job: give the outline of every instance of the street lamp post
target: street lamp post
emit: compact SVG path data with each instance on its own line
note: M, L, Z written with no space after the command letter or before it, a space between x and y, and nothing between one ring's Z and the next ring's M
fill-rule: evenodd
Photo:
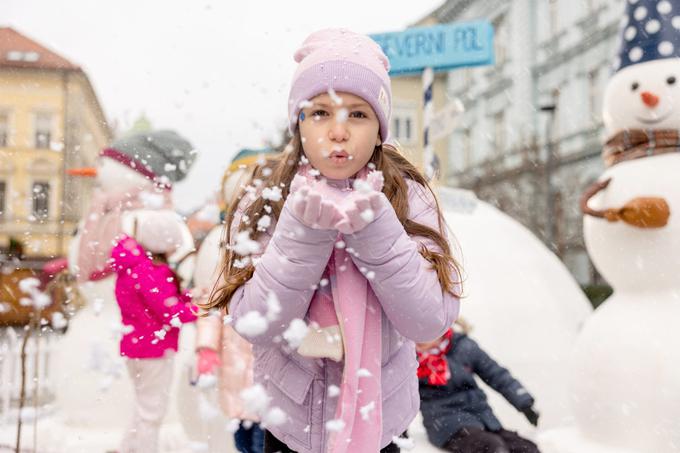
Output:
M551 251L555 251L554 239L555 226L554 211L554 202L553 198L551 177L554 157L554 144L553 129L555 116L557 108L555 103L540 106L540 111L548 113L549 117L546 123L545 137L546 149L546 155L544 161L544 181L546 193L545 195L546 207L546 225L544 235L546 244Z

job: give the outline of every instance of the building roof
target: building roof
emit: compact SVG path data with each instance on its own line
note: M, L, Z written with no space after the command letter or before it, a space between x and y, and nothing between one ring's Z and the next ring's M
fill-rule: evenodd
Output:
M80 70L80 67L61 56L22 34L10 27L0 27L0 68L25 68L67 70Z

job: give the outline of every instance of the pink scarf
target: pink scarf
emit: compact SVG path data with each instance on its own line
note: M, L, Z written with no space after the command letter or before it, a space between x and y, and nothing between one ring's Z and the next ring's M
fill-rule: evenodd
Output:
M79 271L78 278L79 282L95 281L103 279L113 272L108 263L115 238L122 233L122 217L124 212L146 207L141 195L146 189L132 189L125 193L105 193L100 189L96 189L89 210L85 215L85 219L81 233L77 258ZM165 190L162 192L163 202L163 208L170 208L172 204L169 191Z
M382 309L366 278L357 268L346 249L335 247L326 269L330 284L317 290L310 305L308 318L322 327L339 325L343 340L344 366L335 419L342 420L342 428L331 432L328 451L333 453L379 451L382 434L382 395L381 391L382 327ZM341 191L324 184L318 184L314 187L324 191L324 195L340 204L344 196ZM359 172L358 178L365 178L367 171ZM332 295L332 304L328 293L328 285ZM300 172L306 176L306 168Z

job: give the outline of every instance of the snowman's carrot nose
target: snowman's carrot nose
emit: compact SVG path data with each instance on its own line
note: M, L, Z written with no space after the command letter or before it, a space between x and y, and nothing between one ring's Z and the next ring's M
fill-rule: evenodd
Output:
M648 91L646 91L641 93L641 97L644 104L651 108L655 108L659 101L659 97L656 95Z
M87 177L97 177L97 169L94 167L83 167L81 168L72 168L67 170L67 173L72 176Z

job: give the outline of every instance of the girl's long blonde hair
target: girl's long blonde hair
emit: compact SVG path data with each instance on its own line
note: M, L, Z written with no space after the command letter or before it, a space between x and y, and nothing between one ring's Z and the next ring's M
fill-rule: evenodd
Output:
M438 246L441 252L430 251L424 246L419 247L421 255L433 265L443 290L455 296L460 297L462 269L451 253L450 245L442 233L446 227L439 204L426 179L394 146L384 144L376 146L369 162L375 165L376 170L382 171L384 178L383 192L390 202L405 230L409 236L421 236L431 240ZM265 163L254 167L251 180L268 181L268 186L280 187L282 191L282 198L276 202L259 197L247 206L237 231L251 230L251 239L256 240L263 233L253 227L262 216L266 215L278 219L289 191L290 184L297 172L303 153L299 132L296 132L291 141L282 153L272 157ZM251 262L245 266L233 264L242 257L227 247L220 276L223 280L222 284L216 283L208 302L201 308L208 309L216 308L228 311L229 301L236 290L251 278L254 272L254 267ZM406 179L410 179L422 185L433 194L439 219L439 231L408 219L409 209L408 187ZM230 244L231 236L231 225L238 207L246 192L243 188L227 209L224 244ZM271 207L270 212L265 211L266 204Z

